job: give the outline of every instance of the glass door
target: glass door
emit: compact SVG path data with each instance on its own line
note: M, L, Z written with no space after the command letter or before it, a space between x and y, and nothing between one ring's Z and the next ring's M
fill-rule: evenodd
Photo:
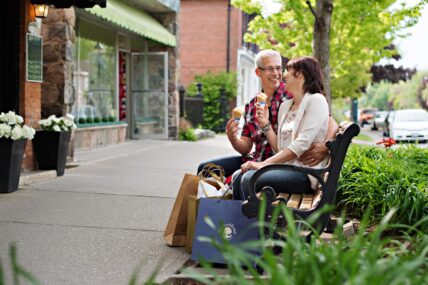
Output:
M168 139L168 133L168 71L167 52L145 52L143 53L132 53L131 68L131 129L132 127L131 137L135 139L145 138L160 139Z

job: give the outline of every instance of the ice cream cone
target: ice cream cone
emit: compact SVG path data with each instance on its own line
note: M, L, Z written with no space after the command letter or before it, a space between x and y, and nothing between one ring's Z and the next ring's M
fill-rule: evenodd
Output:
M235 120L235 121L239 121L242 115L242 109L238 107L237 107L233 109L233 116Z
M260 92L257 96L257 102L259 103L260 107L264 108L266 103L267 97L267 95L266 94L261 92L261 94Z

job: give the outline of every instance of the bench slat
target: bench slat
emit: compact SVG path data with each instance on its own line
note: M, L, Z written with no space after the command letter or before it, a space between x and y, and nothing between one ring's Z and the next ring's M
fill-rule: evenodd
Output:
M303 194L303 197L302 202L300 206L300 209L304 210L313 208L312 207L312 204L314 196L313 194Z
M292 194L287 204L287 207L292 208L299 208L302 196L301 194Z

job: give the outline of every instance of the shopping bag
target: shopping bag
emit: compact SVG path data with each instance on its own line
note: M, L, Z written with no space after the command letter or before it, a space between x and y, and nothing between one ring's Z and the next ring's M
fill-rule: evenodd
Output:
M193 238L195 229L197 213L198 208L200 199L198 199L196 195L191 195L189 196L188 205L187 226L187 230L186 251L190 253L191 253L192 249Z
M190 253L192 252L192 248L193 238L195 231L196 221L198 210L200 198L194 195L189 195L188 204L187 226L187 233L186 250L189 254ZM228 194L226 195L213 197L209 197L209 199L228 199L228 200L232 199L232 194Z
M221 243L225 240L234 246L243 248L243 243L251 241L255 241L259 239L259 230L257 226L257 218L250 219L243 215L241 210L242 206L242 201L236 200L224 200L201 198L199 202L198 212L193 240L191 260L197 261L201 259L213 263L225 264L226 262L221 252L210 242L199 238L204 237L209 237L217 242ZM254 248L252 251L255 255L262 250ZM219 234L224 234L223 239ZM211 222L206 222L208 218Z
M164 233L164 239L168 245L173 246L186 246L187 227L188 203L188 199L189 195L196 195L198 190L199 178L198 176L190 174L185 174L184 176L179 190L172 210Z

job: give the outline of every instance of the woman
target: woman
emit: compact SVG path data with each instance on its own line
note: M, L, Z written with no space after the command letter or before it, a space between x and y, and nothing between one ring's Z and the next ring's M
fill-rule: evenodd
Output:
M306 56L291 60L287 64L287 72L285 76L286 91L293 94L293 99L282 103L278 115L278 136L272 129L268 120L269 115L266 107L262 108L258 106L256 116L263 133L267 136L269 142L276 153L267 160L260 162L248 161L241 166L241 199L246 199L249 192L249 181L256 170L270 164L282 163L308 167L299 162L298 158L315 142L324 142L327 132L329 115L328 104L323 94L324 90L320 65L315 58ZM272 170L261 175L256 185L256 192L260 191L262 186L272 186L277 193L311 193L316 186L316 179L298 171L290 170ZM326 159L311 168L320 168L328 164Z

